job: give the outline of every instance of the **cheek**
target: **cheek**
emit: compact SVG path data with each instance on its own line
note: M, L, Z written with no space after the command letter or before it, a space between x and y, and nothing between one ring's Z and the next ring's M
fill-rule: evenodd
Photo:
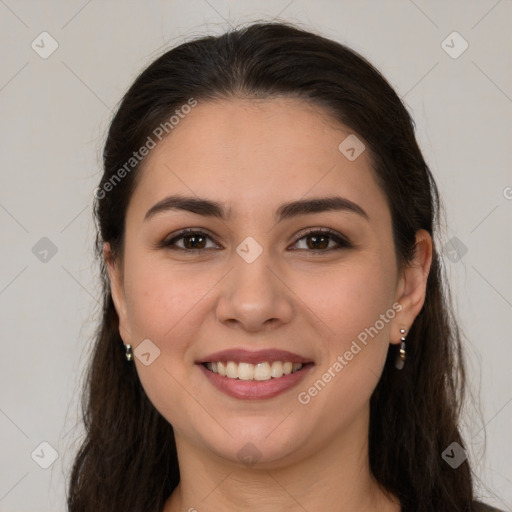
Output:
M167 263L152 261L144 261L133 258L132 262L127 262L125 284L128 315L131 329L138 336L162 341L166 338L189 327L190 323L185 321L189 313L193 311L207 291L214 285L214 281L211 277L205 276L200 279L196 278L189 272L182 271L178 268L173 268Z
M144 339L150 339L160 350L159 356L147 367L135 357L138 374L143 387L150 400L161 414L174 426L189 425L194 423L194 409L190 407L190 395L184 391L183 384L189 380L189 355L187 351L192 342L200 336L201 324L201 316L206 314L204 307L206 303L203 298L217 281L210 275L185 272L167 262L158 262L154 260L132 257L131 261L126 261L125 285L128 319L135 347Z
M394 271L392 267L386 269L384 264L369 259L366 263L338 269L332 273L321 291L317 286L315 295L310 296L309 303L324 323L326 336L324 346L326 350L319 369L320 379L331 389L317 402L332 401L333 406L341 402L349 409L358 407L368 399L376 384L383 368L389 346L389 336L391 324L396 315L396 311L393 307L394 293ZM316 387L322 388L323 383Z
M378 322L378 330L383 331L383 335L387 337L389 322L380 322L381 315L385 314L391 307L391 311L386 319L395 312L392 308L395 289L394 284L394 269L384 269L383 265L373 259L368 259L359 263L334 267L324 275L316 275L314 279L299 280L297 286L297 293L322 322L325 333L333 343L328 346L341 350L361 333Z

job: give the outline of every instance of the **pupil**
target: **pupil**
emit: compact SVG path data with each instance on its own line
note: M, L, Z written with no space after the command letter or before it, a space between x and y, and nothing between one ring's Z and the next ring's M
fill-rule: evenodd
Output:
M310 235L308 239L312 242L307 245L313 249L322 249L327 247L328 243L328 237L323 235L319 236ZM186 243L187 248L204 248L204 237L200 235L189 235L185 237ZM201 240L203 241L201 244Z
M201 247L198 247L197 242L197 240L200 240L204 238L205 237L194 235L189 235L185 238L189 243L191 242L192 247L190 248L202 248L202 245L202 244L199 243L199 245L201 245ZM191 244L186 244L187 246Z
M325 248L326 246L325 242L328 238L322 235L320 236L310 236L310 239L313 240L313 249ZM321 244L321 246L316 245L319 239L323 239L324 241L324 243Z

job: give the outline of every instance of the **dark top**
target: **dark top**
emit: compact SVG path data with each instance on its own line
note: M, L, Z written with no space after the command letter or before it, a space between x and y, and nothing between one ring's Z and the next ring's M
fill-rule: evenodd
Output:
M505 512L503 511L495 508L483 503L479 502L474 502L476 512ZM409 511L405 509L402 509L402 512L412 512L414 511Z
M476 510L479 512L504 512L500 510L483 503L479 502L476 502L477 508Z

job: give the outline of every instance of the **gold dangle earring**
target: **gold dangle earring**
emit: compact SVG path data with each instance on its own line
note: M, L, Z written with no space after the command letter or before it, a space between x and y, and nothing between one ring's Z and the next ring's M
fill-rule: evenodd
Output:
M125 347L125 356L127 361L132 361L133 359L132 347L130 344L126 344Z
M398 370L402 370L405 364L406 354L406 340L405 336L406 330L402 328L403 329L400 329L401 338L400 343L399 353L396 358L395 366Z

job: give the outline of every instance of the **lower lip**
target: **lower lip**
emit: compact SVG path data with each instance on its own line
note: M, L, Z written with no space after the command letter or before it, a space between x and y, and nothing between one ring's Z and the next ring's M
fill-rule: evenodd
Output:
M257 381L255 380L247 381L225 377L211 371L199 363L199 367L206 377L217 389L234 398L248 400L255 400L271 398L283 393L297 385L305 376L314 364L307 364L299 371L278 378L274 378L264 381Z

